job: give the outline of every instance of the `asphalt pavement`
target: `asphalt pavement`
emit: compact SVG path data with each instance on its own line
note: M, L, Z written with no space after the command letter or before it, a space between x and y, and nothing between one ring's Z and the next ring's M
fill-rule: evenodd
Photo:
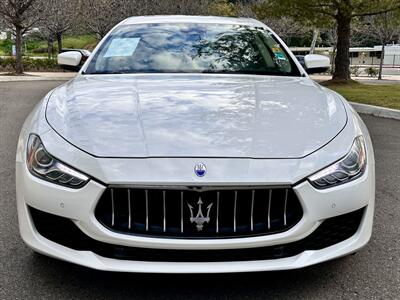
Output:
M14 170L15 153L19 131L25 118L40 99L52 88L63 82L57 81L37 81L33 82L0 82L0 299L129 299L153 298L172 299L209 299L224 298L241 299L245 298L256 299L282 298L287 299L353 299L400 299L400 121L366 116L362 116L370 131L375 149L377 183L375 225L372 239L368 246L354 255L300 270L243 274L203 275L166 275L114 273L95 271L35 254L25 246L19 236L15 201Z

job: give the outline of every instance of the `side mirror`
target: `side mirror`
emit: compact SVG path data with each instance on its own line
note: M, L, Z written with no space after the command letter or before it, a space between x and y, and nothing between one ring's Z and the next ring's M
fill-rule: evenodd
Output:
M330 67L330 60L328 57L321 55L313 54L309 54L304 57L304 62L305 68L308 74L321 73L326 72Z
M81 52L77 51L67 51L69 52L64 52L59 54L57 57L58 64L62 66L77 67L81 64L82 56Z

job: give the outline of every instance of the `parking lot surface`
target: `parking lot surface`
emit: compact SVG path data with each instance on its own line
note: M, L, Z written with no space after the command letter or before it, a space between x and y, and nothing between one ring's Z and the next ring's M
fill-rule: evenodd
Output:
M375 149L377 183L375 225L372 239L368 246L356 254L337 260L300 270L265 273L209 275L173 275L127 274L102 272L88 269L35 254L25 246L19 236L15 199L14 172L15 153L19 131L25 118L41 98L52 88L62 83L57 81L37 81L33 82L0 82L0 299L62 299L66 298L93 299L157 298L170 299L183 298L187 299L224 298L241 299L296 298L317 299L359 298L400 299L400 121L362 116L370 131Z

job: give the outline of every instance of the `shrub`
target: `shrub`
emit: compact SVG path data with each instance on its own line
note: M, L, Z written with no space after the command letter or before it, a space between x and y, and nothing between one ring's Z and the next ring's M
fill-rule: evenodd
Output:
M351 66L350 69L351 76L352 74L353 76L358 77L361 73L361 69L360 67L355 65L356 66Z
M377 77L379 73L379 70L377 68L371 67L369 67L365 69L365 71L369 77Z
M9 39L4 40L0 41L0 53L3 55L11 55L12 53L12 48L13 42Z
M54 59L35 59L24 57L23 60L24 71L60 71L62 70L58 65L56 60ZM16 62L14 57L8 57L6 58L0 58L0 71L5 72L10 72L14 71L15 65Z
M332 68L330 66L324 73L324 74L329 75L333 75L333 73L334 73Z
M47 47L38 47L40 48L36 48L31 51L33 53L40 54L47 53L48 50ZM54 49L53 52L55 52Z
M3 71L13 71L15 67L15 58L11 57L8 57L4 58L0 58L0 70Z

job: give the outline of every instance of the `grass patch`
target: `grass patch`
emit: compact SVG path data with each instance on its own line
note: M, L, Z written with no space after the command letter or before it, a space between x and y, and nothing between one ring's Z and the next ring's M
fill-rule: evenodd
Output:
M396 109L400 109L400 84L382 85L371 85L363 84L356 82L351 82L347 84L331 82L326 82L321 84L337 92L343 96L349 101L354 102L379 106Z
M62 43L62 48L81 49L85 49L89 46L93 45L97 42L95 36L91 35L81 35L79 36L63 36ZM31 56L47 56L47 41L34 42L32 41L28 43L28 51ZM53 56L57 55L58 51L58 45L56 41L54 41L53 46Z
M93 44L97 42L95 36L91 35L83 35L79 36L66 36L63 40L63 48L83 49L87 46Z

